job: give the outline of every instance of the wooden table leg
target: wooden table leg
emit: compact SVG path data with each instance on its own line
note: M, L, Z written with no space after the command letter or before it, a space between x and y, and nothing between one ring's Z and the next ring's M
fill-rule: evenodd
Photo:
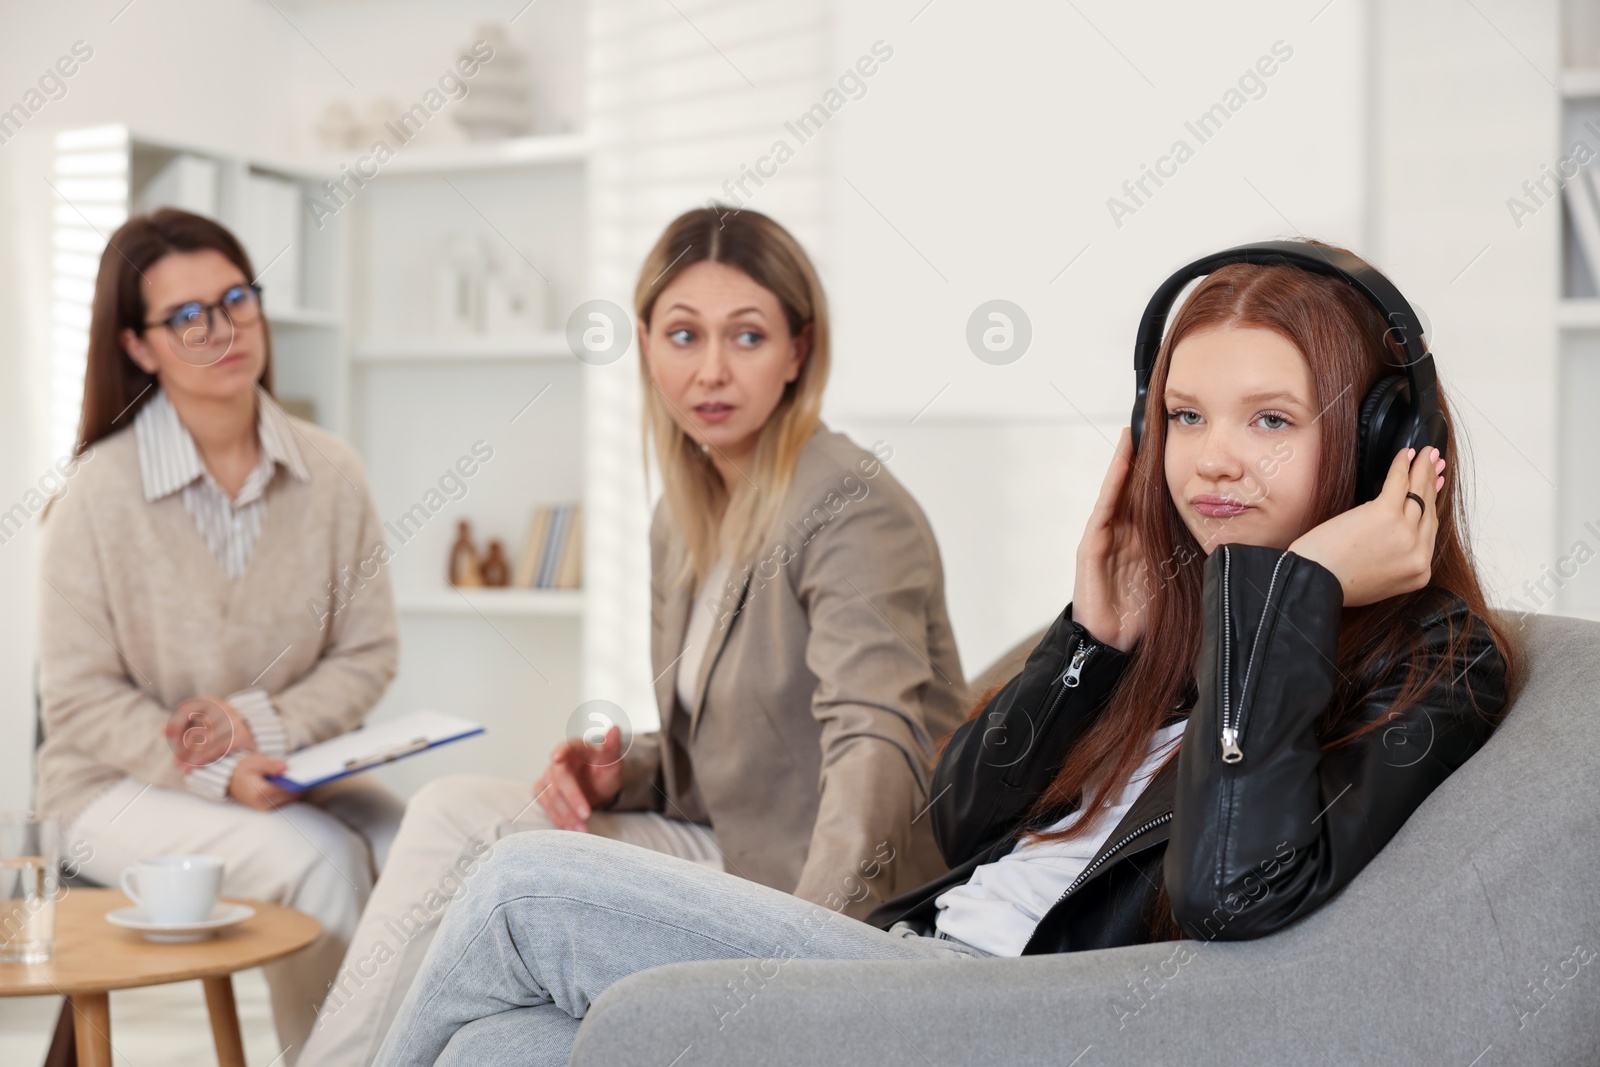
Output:
M75 1032L72 1002L64 997L56 1027L43 1067L77 1067L77 1059L75 1043Z
M213 1036L220 1067L246 1067L231 975L203 979L203 983Z
M77 1056L80 1067L113 1067L110 1036L111 1026L108 993L75 993L70 998L73 1009Z

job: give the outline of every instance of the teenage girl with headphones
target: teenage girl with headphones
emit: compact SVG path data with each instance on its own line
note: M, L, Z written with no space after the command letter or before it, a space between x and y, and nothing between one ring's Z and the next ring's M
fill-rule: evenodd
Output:
M451 912L378 1060L390 1064L563 1062L592 999L623 975L671 962L750 957L768 970L786 958L953 960L1077 950L1182 938L1247 939L1271 933L1314 911L1351 881L1438 784L1482 746L1506 707L1514 660L1507 634L1488 610L1468 545L1461 498L1442 454L1451 423L1409 305L1380 274L1346 251L1315 243L1283 242L1237 249L1193 263L1157 292L1141 328L1139 437L1124 429L1077 554L1075 595L1014 678L985 698L945 745L934 775L931 821L951 873L856 920L760 885L627 845L583 835L538 833L508 839ZM1205 273L1158 346L1167 307L1185 282Z

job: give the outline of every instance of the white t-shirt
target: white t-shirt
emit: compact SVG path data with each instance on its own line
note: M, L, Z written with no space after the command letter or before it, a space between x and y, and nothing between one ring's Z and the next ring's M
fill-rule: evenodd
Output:
M1150 749L1114 804L1110 805L1094 830L1086 836L1064 841L1021 843L999 860L977 867L968 881L941 894L934 902L939 909L935 926L949 936L998 956L1020 956L1038 923L1097 854L1178 741L1187 723L1187 719L1156 731ZM1071 827L1084 813L1075 811L1047 828L1052 831Z
M717 608L721 602L730 567L729 563L725 558L715 564L696 593L685 632L676 682L676 693L683 708L688 712L694 708L699 671L717 619Z

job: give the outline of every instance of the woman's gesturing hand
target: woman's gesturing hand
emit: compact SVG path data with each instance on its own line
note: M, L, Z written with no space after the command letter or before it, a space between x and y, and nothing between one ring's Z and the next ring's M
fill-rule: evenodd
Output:
M1347 607L1361 606L1422 588L1429 582L1438 524L1436 493L1443 486L1445 462L1431 446L1418 454L1412 448L1395 455L1379 497L1339 514L1306 532L1289 545L1289 550L1323 565L1339 579Z
M534 783L535 797L556 828L587 832L586 822L595 805L607 802L617 795L622 785L622 748L620 727L612 725L606 729L601 745L597 749L581 737L567 738L554 749L547 771Z
M1145 565L1142 541L1127 514L1126 489L1131 469L1132 445L1131 428L1124 427L1077 553L1072 618L1098 640L1127 653L1144 634L1146 597L1142 593Z

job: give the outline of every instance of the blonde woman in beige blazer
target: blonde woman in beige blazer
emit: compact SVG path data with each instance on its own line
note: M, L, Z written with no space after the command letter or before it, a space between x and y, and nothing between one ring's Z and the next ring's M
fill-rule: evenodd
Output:
M652 525L652 661L661 730L627 738L613 725L596 746L578 737L561 744L534 784L459 777L433 783L416 795L302 1063L369 1064L395 1018L447 904L511 832L551 828L584 831L700 863L854 916L944 870L925 814L935 744L963 718L966 687L946 611L940 552L922 510L888 470L889 445L863 449L818 419L830 354L826 302L811 262L790 234L758 212L689 211L669 225L642 268L636 297L645 429L661 471L664 492Z
M324 932L310 947L265 969L286 1064L295 1062L399 824L403 802L373 780L357 778L292 795L271 782L289 752L357 728L397 670L398 626L385 568L384 535L355 452L329 433L288 415L273 401L270 337L244 249L224 227L197 215L168 209L128 220L108 241L96 283L75 474L44 515L40 567L39 683L44 741L37 759L37 804L66 822L73 861L93 880L115 886L125 867L159 855L204 853L224 860L223 893L287 904L317 917Z
M960 723L962 675L945 610L940 560L933 534L916 503L884 466L893 449L880 441L875 454L819 423L799 455L775 530L761 553L734 572L724 567L696 604L687 585L673 582L674 563L688 551L663 500L652 523L652 660L663 729L634 738L622 759L619 789L607 811L650 811L713 827L726 870L859 917L919 871L943 869L926 820L917 818L926 805L932 744Z

